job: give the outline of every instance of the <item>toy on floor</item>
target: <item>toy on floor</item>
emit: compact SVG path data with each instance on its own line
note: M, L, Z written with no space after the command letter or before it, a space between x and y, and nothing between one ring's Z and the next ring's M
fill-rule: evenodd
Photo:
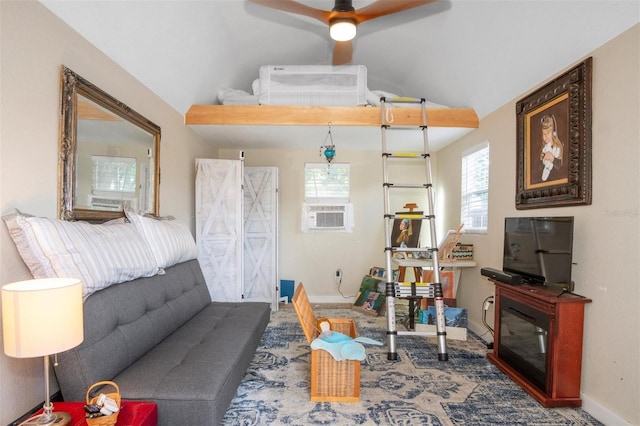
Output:
M321 334L311 342L311 349L321 349L330 353L336 361L347 360L359 360L361 361L365 359L365 347L360 343L364 343L382 346L384 343L364 337L360 337L352 338L342 333L331 330L329 322L323 320L320 324Z

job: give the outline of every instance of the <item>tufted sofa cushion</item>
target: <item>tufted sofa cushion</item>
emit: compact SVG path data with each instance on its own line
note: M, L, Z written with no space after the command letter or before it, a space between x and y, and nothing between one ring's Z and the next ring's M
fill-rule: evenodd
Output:
M58 356L59 364L55 370L64 400L84 400L86 391L93 383L104 380L113 380L119 385L123 399L152 401L158 404L159 423L165 425L188 424L219 424L253 356L269 319L270 307L268 303L212 303L197 260L192 260L166 268L166 274L113 285L90 296L84 303L84 323L85 341L79 346Z

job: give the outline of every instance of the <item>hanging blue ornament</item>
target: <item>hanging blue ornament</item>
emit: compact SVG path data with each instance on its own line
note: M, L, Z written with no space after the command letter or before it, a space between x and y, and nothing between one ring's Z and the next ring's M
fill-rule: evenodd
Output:
M329 122L329 128L327 136L325 138L324 145L320 147L320 153L324 155L329 164L334 158L336 154L335 145L334 146L331 130L331 126ZM327 143L327 141L328 140L331 142Z
M326 159L329 163L332 161L335 156L335 146L333 145L329 146L325 146L324 155Z

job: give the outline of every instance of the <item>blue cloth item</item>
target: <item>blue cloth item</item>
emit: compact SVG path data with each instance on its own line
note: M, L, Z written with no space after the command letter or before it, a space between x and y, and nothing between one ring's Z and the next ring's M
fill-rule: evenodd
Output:
M324 350L330 353L336 361L349 360L359 360L361 361L365 359L365 347L359 342L382 346L381 342L364 337L360 337L352 338L342 333L331 331L327 331L320 334L320 336L311 342L311 348Z

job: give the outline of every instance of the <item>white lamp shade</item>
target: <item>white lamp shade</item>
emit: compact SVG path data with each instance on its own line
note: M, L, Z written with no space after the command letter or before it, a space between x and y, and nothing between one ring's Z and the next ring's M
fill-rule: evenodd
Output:
M355 37L356 33L356 26L355 22L349 19L334 19L330 24L330 35L333 40L338 41L347 41L351 40Z
M71 278L45 278L11 283L2 287L2 309L4 348L5 354L12 357L23 358L46 356L70 349L80 344L83 340L83 314L82 285L80 280Z

